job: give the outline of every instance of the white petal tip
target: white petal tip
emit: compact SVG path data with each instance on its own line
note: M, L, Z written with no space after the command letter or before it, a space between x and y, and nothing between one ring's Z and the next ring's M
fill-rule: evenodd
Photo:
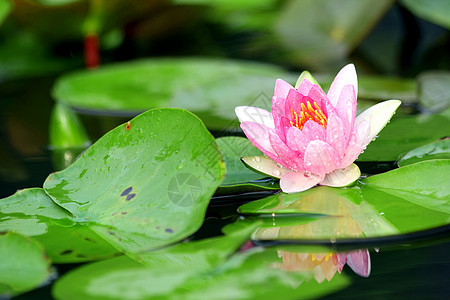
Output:
M369 108L362 113L357 117L355 121L355 125L357 125L364 121L370 122L370 130L369 134L367 138L370 139L374 138L386 125L392 117L397 109L402 103L400 100L388 100L377 104Z
M347 167L342 169L338 169L326 175L324 179L320 183L320 185L324 185L334 187L344 187L349 185L356 181L360 177L361 173L359 168L356 164L352 164Z

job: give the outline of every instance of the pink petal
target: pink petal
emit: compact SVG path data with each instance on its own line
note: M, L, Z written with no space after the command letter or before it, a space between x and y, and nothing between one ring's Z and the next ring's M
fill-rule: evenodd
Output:
M343 87L347 85L352 85L354 89L356 96L358 92L358 87L356 70L354 64L349 64L342 68L336 76L331 85L327 95L330 101L334 107L337 107L337 104L342 91Z
M327 135L326 131L322 126L315 122L310 120L308 120L305 124L302 130L302 131L306 137L307 136L310 140L319 140L326 141L326 135Z
M325 107L327 102L328 102L326 94L324 93L320 87L317 84L312 87L307 95L310 98L317 103L322 110L325 114L326 116L326 112Z
M328 119L326 134L326 139L327 143L331 145L335 150L339 157L343 156L345 149L347 145L347 138L345 135L345 131L343 123L339 117L335 114L331 114Z
M367 144L363 144L367 139L367 137L370 133L370 123L366 121L354 126L354 134L351 135L350 140L347 146L343 156L339 164L339 168L344 168L348 166L354 162L365 148Z
M337 167L338 157L335 151L330 145L325 142L318 140L316 140L309 143L305 152L304 160L305 170L309 171L312 173L324 176L325 174L335 170Z
M356 94L352 85L347 85L342 88L336 108L338 114L342 121L345 128L345 135L347 139L349 137L350 133L353 129L354 124L356 115L356 111L357 101Z
M347 265L357 274L363 277L367 277L370 275L371 269L371 263L369 251L366 249L360 249L355 251L351 251L347 256Z
M314 186L320 182L323 177L305 172L292 172L282 176L280 182L280 186L283 192L287 193L291 193L300 192L308 189Z
M247 106L239 106L235 108L235 112L238 118L241 123L248 122L252 122L267 126L267 127L274 128L274 121L271 113L263 109L255 107Z
M273 148L280 160L282 160L281 164L293 170L303 170L303 160L299 153L289 148L280 138L280 137L273 132L269 132L269 138L270 142Z
M274 95L276 97L286 98L290 89L295 89L290 84L281 79L277 79L275 84Z
M283 142L286 142L286 135L288 130L291 126L290 124L290 120L283 116L278 114L273 114L274 119L275 129L276 134L280 137Z
M307 96L311 89L313 88L314 84L309 81L310 80L304 79L300 84L297 89L297 91L301 94L305 96Z
M286 139L286 143L289 148L299 153L303 157L310 140L299 128L295 127L290 127L287 132Z
M257 123L249 122L245 122L240 124L240 126L249 140L259 149L265 154L269 157L277 162L281 163L281 161L278 157L275 151L272 147L270 143L269 136L270 132L274 132L274 130L266 126Z
M287 96L285 104L285 113L290 120L292 120L291 113L291 109L295 109L293 111L300 112L301 103L304 96L295 90L290 90Z
M284 98L274 96L272 99L272 114L286 115L286 104L285 106L286 99Z

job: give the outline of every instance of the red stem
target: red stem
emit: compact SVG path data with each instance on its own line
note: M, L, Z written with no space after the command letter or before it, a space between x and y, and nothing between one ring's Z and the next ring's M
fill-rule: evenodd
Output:
M99 46L99 39L97 34L89 34L85 36L84 41L84 52L85 64L87 69L92 69L96 68L100 65Z

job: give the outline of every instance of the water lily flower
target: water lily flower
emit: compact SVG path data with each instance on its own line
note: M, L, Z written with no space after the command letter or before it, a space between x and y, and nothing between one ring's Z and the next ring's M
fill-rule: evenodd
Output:
M358 156L386 125L401 103L399 100L388 100L372 106L356 117L357 94L358 88L356 71L353 64L349 64L340 71L332 83L326 95L311 75L306 72L301 74L295 88L281 79L276 80L271 112L256 107L246 106L238 106L235 110L241 124L242 129L250 141L265 154L265 156L243 157L243 162L252 169L276 178L280 178L280 187L285 193L301 192L318 184L336 187L349 185L360 177L360 169L353 163Z

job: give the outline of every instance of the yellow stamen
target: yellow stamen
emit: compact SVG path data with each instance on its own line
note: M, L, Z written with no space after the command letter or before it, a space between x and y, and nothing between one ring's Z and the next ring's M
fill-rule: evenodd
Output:
M300 112L295 111L292 107L290 111L291 113L291 119L290 124L302 130L305 124L309 120L314 121L326 129L327 125L327 117L323 112L321 108L315 101L311 102L307 101L300 104Z

